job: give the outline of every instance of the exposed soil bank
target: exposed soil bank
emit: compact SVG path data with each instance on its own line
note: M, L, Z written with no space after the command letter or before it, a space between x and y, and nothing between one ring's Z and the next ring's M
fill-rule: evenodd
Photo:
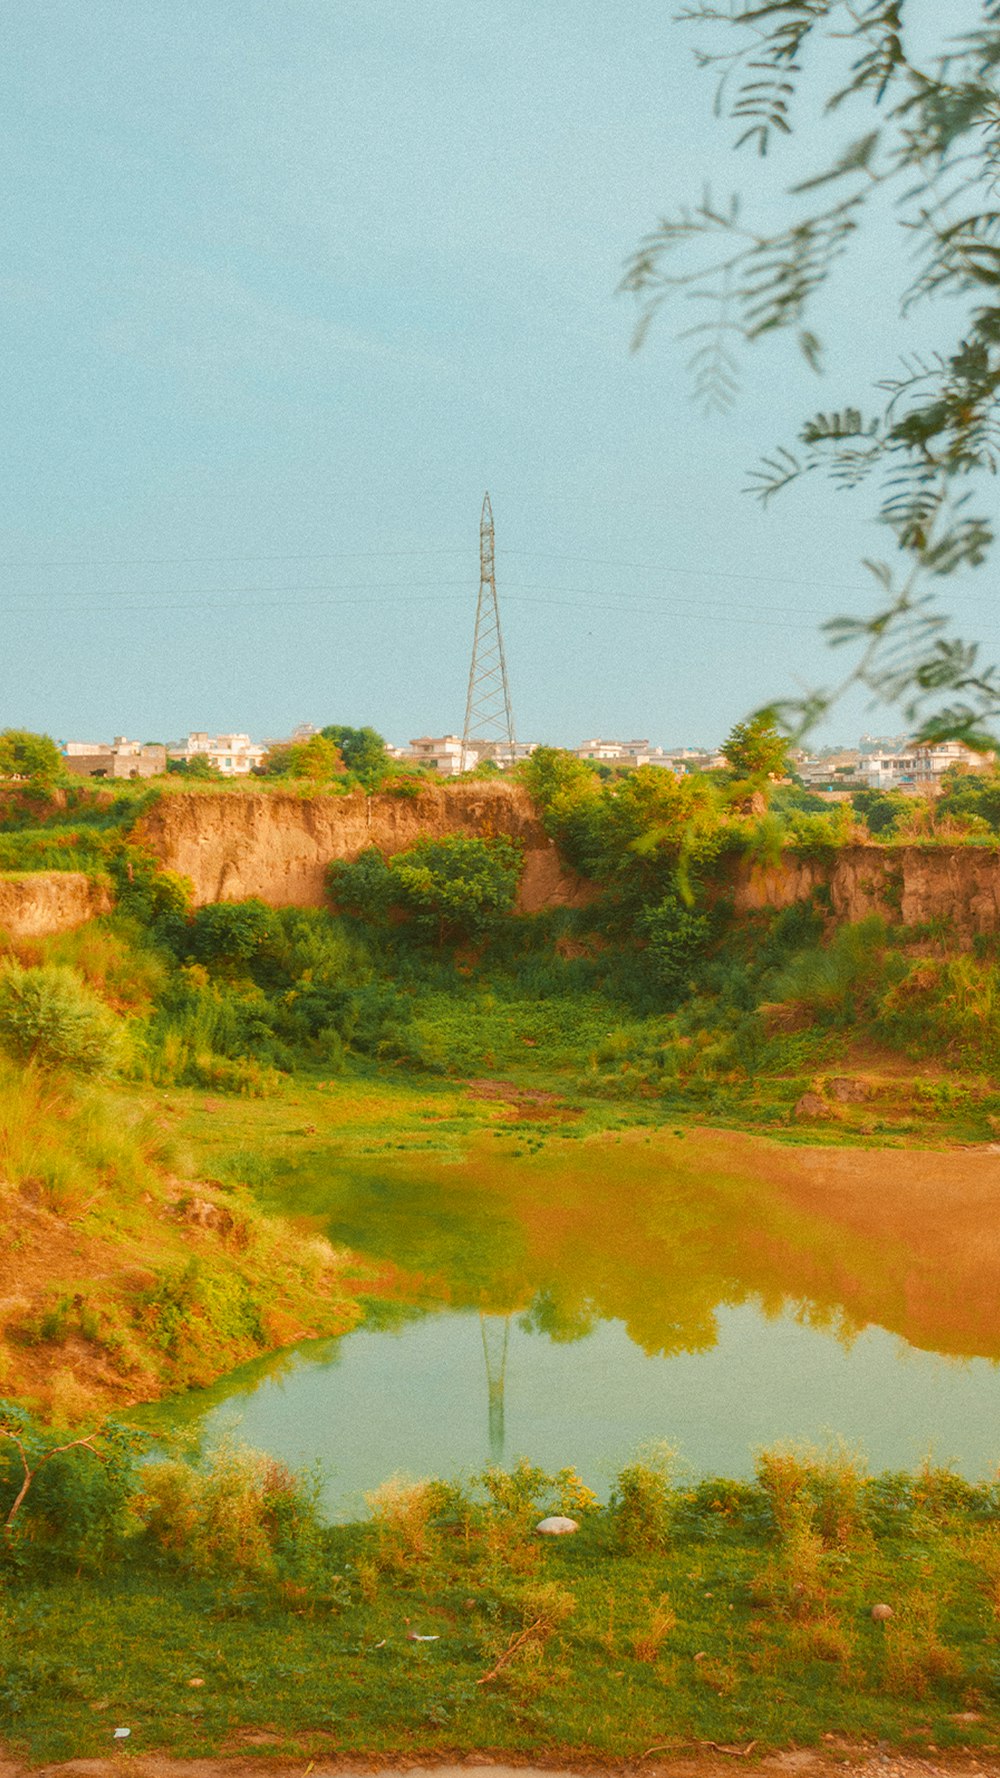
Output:
M415 796L368 795L359 790L344 796L307 796L247 792L230 796L189 794L165 796L138 824L135 837L152 849L166 867L188 876L194 884L196 904L258 897L273 905L323 906L325 869L332 859L350 859L374 844L388 857L425 839L458 832L485 838L505 834L524 846L524 866L518 901L519 912L535 912L552 905L575 905L589 898L593 890L562 865L526 791L514 784L487 782L430 786Z
M197 903L257 896L275 905L323 905L325 868L333 858L352 858L371 844L388 856L428 838L455 832L487 837L502 833L523 843L525 855L518 910L531 913L552 905L579 905L591 899L596 891L563 864L545 832L526 790L504 781L428 786L411 798L388 795L304 796L247 792L226 797L194 793L165 797L141 820L136 834L167 866L192 878ZM787 906L819 892L838 920L856 921L874 913L909 926L945 919L958 939L1000 929L1000 850L989 846L846 846L830 857L806 858L788 852L773 867L741 862L734 869L731 885L736 913Z
M111 909L111 897L107 888L80 872L53 871L6 875L0 875L0 929L15 938L35 937L74 928Z
M835 919L854 922L873 914L908 927L946 919L949 931L958 940L1000 929L1000 850L990 846L844 846L832 858L806 858L786 853L776 865L763 867L740 861L731 882L736 913L788 906L817 893L828 900Z

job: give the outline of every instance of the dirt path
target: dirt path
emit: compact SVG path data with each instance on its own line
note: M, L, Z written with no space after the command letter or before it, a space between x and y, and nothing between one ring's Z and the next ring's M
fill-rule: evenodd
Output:
M670 1758L601 1763L582 1760L563 1766L493 1763L489 1756L472 1753L459 1763L424 1766L399 1758L371 1764L353 1759L282 1762L248 1761L242 1758L184 1760L122 1751L112 1757L76 1760L34 1768L0 1757L0 1778L379 1778L388 1771L405 1772L412 1778L467 1778L472 1767L484 1778L640 1778L729 1778L739 1771L776 1778L916 1778L1000 1778L1000 1756L978 1757L972 1750L932 1759L840 1743L826 1750L790 1750L758 1757L704 1750L679 1751Z

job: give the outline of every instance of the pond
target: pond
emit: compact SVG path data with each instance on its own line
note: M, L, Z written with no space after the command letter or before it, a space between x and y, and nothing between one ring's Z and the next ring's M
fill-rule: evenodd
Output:
M618 1471L645 1442L667 1439L695 1473L750 1474L754 1448L780 1439L840 1436L863 1446L873 1467L911 1467L929 1454L975 1477L993 1473L1000 1453L1000 1154L793 1148L717 1133L683 1137L632 1132L618 1140L551 1137L536 1154L515 1153L509 1140L473 1140L464 1158L330 1155L280 1180L279 1204L353 1252L356 1288L366 1294L366 1318L351 1334L272 1356L154 1411L154 1423L188 1423L207 1441L228 1432L293 1464L321 1462L330 1513L350 1517L363 1510L363 1493L391 1475L456 1475L523 1455L551 1470L571 1465L605 1498Z

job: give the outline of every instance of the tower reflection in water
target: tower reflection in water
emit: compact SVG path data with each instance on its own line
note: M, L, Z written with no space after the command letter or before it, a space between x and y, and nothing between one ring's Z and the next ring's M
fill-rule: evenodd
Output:
M488 1418L488 1443L491 1462L498 1464L503 1461L505 1438L505 1414L504 1395L510 1324L510 1315L502 1316L480 1313L480 1324L487 1382Z

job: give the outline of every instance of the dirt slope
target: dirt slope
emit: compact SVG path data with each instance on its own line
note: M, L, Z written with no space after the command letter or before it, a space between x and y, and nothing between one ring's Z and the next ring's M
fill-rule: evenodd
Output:
M53 871L0 875L0 929L15 938L30 937L71 929L108 910L112 903L107 890L82 873Z
M152 849L166 867L192 878L197 904L257 896L273 905L320 906L324 901L324 872L332 858L352 858L373 844L387 856L410 847L423 839L457 832L484 837L505 834L524 844L525 860L519 899L520 911L535 912L546 906L575 904L587 898L587 886L562 866L526 792L514 784L484 783L430 785L413 798L357 791L345 796L304 796L247 791L230 795L191 793L165 796L140 823L135 837Z

